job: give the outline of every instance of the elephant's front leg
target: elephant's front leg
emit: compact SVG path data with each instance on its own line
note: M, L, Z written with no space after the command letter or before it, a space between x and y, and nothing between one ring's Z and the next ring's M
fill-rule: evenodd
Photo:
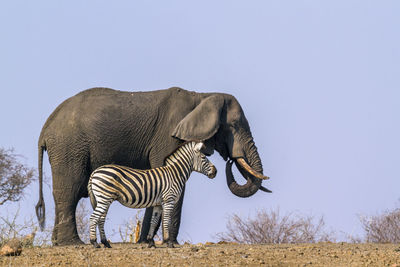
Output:
M166 242L168 247L171 248L175 247L174 246L174 243L172 239L171 240L170 231L171 217L175 204L175 203L171 201L163 203L162 208L162 220L163 226L162 224L163 230L163 238L164 242Z
M180 197L173 210L171 214L171 219L170 223L169 230L170 239L173 244L179 244L177 240L177 238L179 231L181 219L181 214L185 187L184 187ZM148 241L147 237L149 232L153 211L153 207L149 207L151 208L146 208L146 209L143 221L142 226L139 242L140 243L148 243ZM158 223L155 229L155 232L157 232L160 226L160 223ZM163 241L166 242L165 238Z
M153 207L153 212L151 220L151 223L148 236L147 237L148 243L149 243L148 247L151 248L151 247L155 247L154 238L154 237L156 233L156 229L158 229L159 228L160 220L162 212L162 206L157 206Z
M185 189L185 186L184 186L181 193L179 200L177 202L174 207L171 216L170 227L169 235L170 233L170 239L173 244L179 244L177 240L177 238L179 231L181 220L181 215L183 202Z

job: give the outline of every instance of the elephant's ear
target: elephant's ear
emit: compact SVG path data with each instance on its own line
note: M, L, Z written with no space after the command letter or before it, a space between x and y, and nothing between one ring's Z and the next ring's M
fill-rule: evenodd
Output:
M221 112L223 108L224 104L224 100L223 96L217 95L213 95L202 100L198 106L184 117L178 124L171 135L182 140L189 141L195 140L198 141L203 141L208 139L212 137L218 130L220 124L220 120Z

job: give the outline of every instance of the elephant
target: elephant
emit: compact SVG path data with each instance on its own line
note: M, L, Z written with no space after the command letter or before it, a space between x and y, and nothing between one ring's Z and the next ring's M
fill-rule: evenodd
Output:
M53 245L82 244L77 232L75 215L76 207L80 199L88 196L87 186L90 175L96 168L106 164L115 164L142 169L148 169L162 166L165 159L183 143L189 141L202 141L205 145L203 153L210 156L216 150L226 162L226 175L228 187L234 195L244 198L255 194L259 189L266 192L272 192L261 185L262 179L268 178L263 173L262 163L250 130L249 124L239 103L234 96L222 93L199 93L176 87L154 91L140 92L121 91L102 87L98 87L85 90L67 99L56 108L46 121L41 131L38 144L39 200L35 208L39 224L43 229L45 221L45 204L43 198L42 168L44 151L47 151L51 169L53 185L53 196L55 204L55 219L52 237ZM181 213L184 191L173 212L169 237L176 244L181 218ZM146 208L139 242L146 242L153 208ZM243 185L238 185L232 174L233 161L247 182Z

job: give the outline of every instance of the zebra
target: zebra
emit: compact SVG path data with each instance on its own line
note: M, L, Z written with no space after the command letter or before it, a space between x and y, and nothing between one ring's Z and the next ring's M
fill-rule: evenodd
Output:
M88 191L91 203L94 211L90 217L90 243L96 248L100 247L96 239L96 226L98 226L102 243L107 249L111 247L105 236L104 227L106 215L110 205L114 200L118 200L122 205L132 208L142 208L153 207L153 211L151 221L149 233L147 237L149 243L149 247L155 247L154 240L155 230L160 221L161 214L162 216L162 222L163 238L169 247L173 247L173 243L169 238L169 227L171 219L171 214L175 205L181 196L185 183L188 179L192 171L196 171L205 175L211 179L215 177L217 171L215 167L200 150L205 147L202 142L197 142L191 141L183 144L176 151L166 158L164 166L157 168L145 170L141 170L112 164L99 167L91 174L88 184Z

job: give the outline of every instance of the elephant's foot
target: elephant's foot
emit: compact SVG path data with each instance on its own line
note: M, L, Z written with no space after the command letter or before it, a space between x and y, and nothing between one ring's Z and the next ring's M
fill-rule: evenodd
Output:
M146 238L142 239L139 239L138 242L140 244L148 244L149 242L150 241Z
M95 248L100 248L100 246L97 242L96 240L90 240L90 242L94 247Z
M102 239L101 242L105 247L106 248L111 248L111 246L107 239Z
M52 240L53 244L58 246L71 245L84 245L84 243L79 237L76 227L75 223L72 219L61 223L55 223L55 225L53 231Z
M162 244L166 244L171 243L174 245L179 245L179 242L175 239L174 239L170 241L166 240L163 240Z
M70 239L61 239L53 240L53 245L58 246L75 245L84 245L85 243L78 237Z
M167 247L170 248L174 248L175 247L173 242L172 241L168 241L167 243Z

